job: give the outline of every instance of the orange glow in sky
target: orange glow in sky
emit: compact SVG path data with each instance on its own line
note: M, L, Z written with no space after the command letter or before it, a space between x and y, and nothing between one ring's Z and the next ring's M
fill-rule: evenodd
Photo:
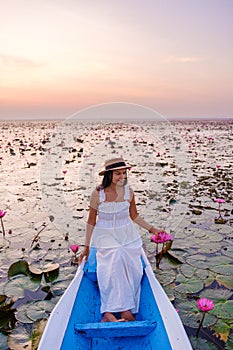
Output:
M169 118L178 117L232 117L233 105L233 52L232 45L233 23L232 19L233 9L233 1L225 0L167 0L148 1L128 0L113 1L109 0L86 1L68 0L43 0L39 1L23 0L9 0L1 3L0 18L1 27L0 36L0 119L39 118L64 118L80 109L97 103L124 102L141 104L155 109Z

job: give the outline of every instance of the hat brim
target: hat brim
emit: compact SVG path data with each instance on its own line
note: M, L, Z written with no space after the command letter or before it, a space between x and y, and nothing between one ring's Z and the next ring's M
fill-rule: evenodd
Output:
M108 171L110 171L122 169L129 169L133 166L125 165L127 166L122 166L109 169L110 170L105 170L105 169L99 172L99 175L102 176Z

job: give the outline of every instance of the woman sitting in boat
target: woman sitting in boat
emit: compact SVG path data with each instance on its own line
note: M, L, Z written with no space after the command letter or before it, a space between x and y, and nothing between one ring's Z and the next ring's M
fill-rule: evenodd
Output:
M89 214L86 229L85 245L79 259L80 264L84 257L87 261L89 255L90 245L96 247L97 271L97 278L100 291L101 301L101 314L103 314L102 322L131 321L135 320L134 315L138 312L141 280L143 273L141 258L142 241L138 231L134 223L135 223L156 235L160 231L149 224L138 214L135 202L134 192L127 184L127 170L131 167L126 164L123 158L115 158L106 161L104 169L98 174L103 176L102 184L93 191L91 195Z

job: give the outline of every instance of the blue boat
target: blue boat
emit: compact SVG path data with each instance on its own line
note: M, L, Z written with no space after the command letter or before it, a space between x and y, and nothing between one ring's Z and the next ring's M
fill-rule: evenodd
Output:
M48 321L39 344L38 350L103 350L107 349L116 350L142 350L146 349L155 350L193 350L179 316L159 283L155 277L153 271L144 251L142 249L142 261L144 268L144 272L141 284L141 296L139 310L135 321L129 322L101 322L100 305L100 297L96 274L96 267L95 250L92 248L87 262L80 265L74 278L70 285L53 310Z

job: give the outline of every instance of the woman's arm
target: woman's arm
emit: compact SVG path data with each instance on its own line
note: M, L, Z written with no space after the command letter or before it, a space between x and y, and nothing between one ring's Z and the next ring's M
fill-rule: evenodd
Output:
M156 235L160 230L156 228L152 225L148 223L138 214L136 206L134 194L132 192L130 203L130 216L133 221L141 227L144 228L150 232Z
M90 249L90 244L93 230L96 224L97 215L98 201L98 197L96 194L97 191L96 190L91 194L89 213L88 218L86 226L86 231L84 247L82 252L79 257L79 264L81 263L84 257L85 257L87 261L89 255Z

